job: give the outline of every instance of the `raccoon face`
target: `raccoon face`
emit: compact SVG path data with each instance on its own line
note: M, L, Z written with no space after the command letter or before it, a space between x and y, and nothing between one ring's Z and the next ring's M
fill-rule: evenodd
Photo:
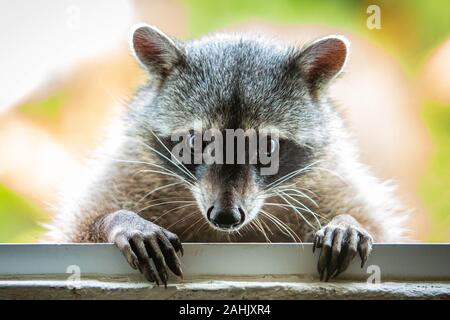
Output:
M330 135L328 128L329 119L335 113L324 101L324 90L329 82L341 71L347 58L348 44L344 38L334 36L320 39L301 49L293 48L259 38L244 36L218 35L190 42L183 43L168 37L154 27L140 26L135 30L132 40L132 49L139 62L150 74L152 82L137 95L140 100L139 107L132 111L134 119L139 119L140 132L149 132L144 136L160 154L165 166L188 183L200 209L213 228L223 231L235 231L251 221L259 214L264 212L263 207L269 197L279 196L275 188L288 183L317 161L326 150Z

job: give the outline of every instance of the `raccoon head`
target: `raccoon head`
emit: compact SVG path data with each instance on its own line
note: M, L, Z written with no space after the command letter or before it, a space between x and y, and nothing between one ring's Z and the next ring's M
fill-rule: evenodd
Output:
M329 119L336 116L334 110L327 104L324 92L329 82L339 74L345 64L348 53L348 40L339 36L332 36L320 39L302 48L293 47L259 37L248 35L217 34L189 42L181 42L167 36L153 26L141 25L134 31L131 43L132 49L138 61L150 73L150 82L139 91L137 107L132 110L133 117L138 123L140 136L158 152L164 166L187 184L191 190L201 211L213 228L223 231L235 231L253 219L261 212L267 198L275 195L277 186L285 184L292 178L301 176L303 170L317 161L326 150L330 139ZM205 161L205 154L213 155L216 161ZM228 138L227 134L235 133L234 137Z

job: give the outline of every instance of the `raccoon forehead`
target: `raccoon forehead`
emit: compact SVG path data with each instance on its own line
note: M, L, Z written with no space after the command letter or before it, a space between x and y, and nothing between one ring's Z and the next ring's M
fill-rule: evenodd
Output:
M177 66L165 81L151 107L152 111L148 120L156 130L165 135L170 135L176 130L193 128L201 123L204 128L233 129L246 129L275 128L286 136L297 137L300 131L304 136L309 131L319 127L318 122L322 121L323 116L313 101L301 77L291 75L287 69L292 53L288 46L282 46L275 42L267 42L257 38L228 35L217 35L212 38L196 40L186 46L186 59L183 64Z
M195 91L185 99L176 99L171 95L166 104L158 106L155 111L147 120L162 134L168 135L177 130L191 130L196 128L211 129L244 129L255 129L259 131L266 130L276 130L281 135L295 137L300 132L304 133L318 128L324 117L318 107L300 99L294 102L291 98L280 97L277 101L270 101L270 97L265 97L254 90L253 102L232 101L238 98L230 98L223 102L226 93L222 92L222 101L214 99L213 93L200 94L197 99Z
M269 50L273 53L277 53L281 54L285 53L288 46L287 44L277 40L278 39L267 37L269 36L253 33L215 33L200 38L185 42L185 47L187 51L188 55L196 55L194 54L202 55L206 52L207 55L221 55L225 52L230 53L234 50L242 50L242 48L247 48L253 50Z
M309 126L319 116L308 96L302 92L302 88L284 87L276 84L276 79L256 79L252 81L243 78L242 73L230 74L234 79L223 79L223 72L219 71L208 72L208 79L197 80L196 76L185 74L167 84L166 89L159 94L157 106L154 106L160 125L171 131L181 128L192 128L201 124L207 128L236 129L253 129L265 127L271 127L290 132L297 130L299 126Z
M301 144L310 143L315 133L306 131L300 128L290 131L284 127L278 127L271 125L262 124L253 128L242 129L245 136L252 136L254 133L276 137L278 139L283 139L295 141ZM233 130L238 130L235 128L225 128L217 124L212 123L206 124L200 120L196 120L192 124L184 123L177 126L159 126L155 129L159 135L167 137L172 136L179 137L189 132L195 132L203 134L207 131L224 134L224 130L230 129Z

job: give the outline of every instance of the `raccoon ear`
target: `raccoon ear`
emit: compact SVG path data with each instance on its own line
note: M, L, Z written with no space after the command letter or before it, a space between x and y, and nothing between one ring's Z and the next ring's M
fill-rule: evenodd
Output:
M298 58L296 59L297 65L300 68L302 75L306 80L311 90L315 91L319 90L327 84L339 74L343 68L346 62L349 53L350 45L349 41L344 36L329 36L317 40L305 47L299 54Z
M161 81L167 76L177 62L183 57L184 51L182 45L175 40L169 37L155 27L143 24L140 24L135 27L130 41L131 49L140 64L149 71L152 75L158 77Z

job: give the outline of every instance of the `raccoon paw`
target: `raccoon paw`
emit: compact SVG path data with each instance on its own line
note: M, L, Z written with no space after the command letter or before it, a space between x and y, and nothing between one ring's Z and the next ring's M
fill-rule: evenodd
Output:
M317 266L321 281L327 281L331 278L335 277L347 269L357 252L361 259L361 268L363 267L371 251L373 240L369 233L362 228L351 216L337 216L325 227L316 232L313 245L313 253L316 248L321 248L320 255ZM348 223L353 220L356 223Z
M127 260L131 267L140 271L149 282L156 282L159 286L159 281L156 272L157 272L162 283L167 287L168 272L167 267L175 274L182 277L182 273L181 264L176 253L179 252L183 255L183 250L181 242L177 236L169 231L149 221L142 218L133 212L125 211L119 211L109 216L105 220L109 230L109 241L113 242L120 250ZM156 271L149 260L152 259L156 268Z

